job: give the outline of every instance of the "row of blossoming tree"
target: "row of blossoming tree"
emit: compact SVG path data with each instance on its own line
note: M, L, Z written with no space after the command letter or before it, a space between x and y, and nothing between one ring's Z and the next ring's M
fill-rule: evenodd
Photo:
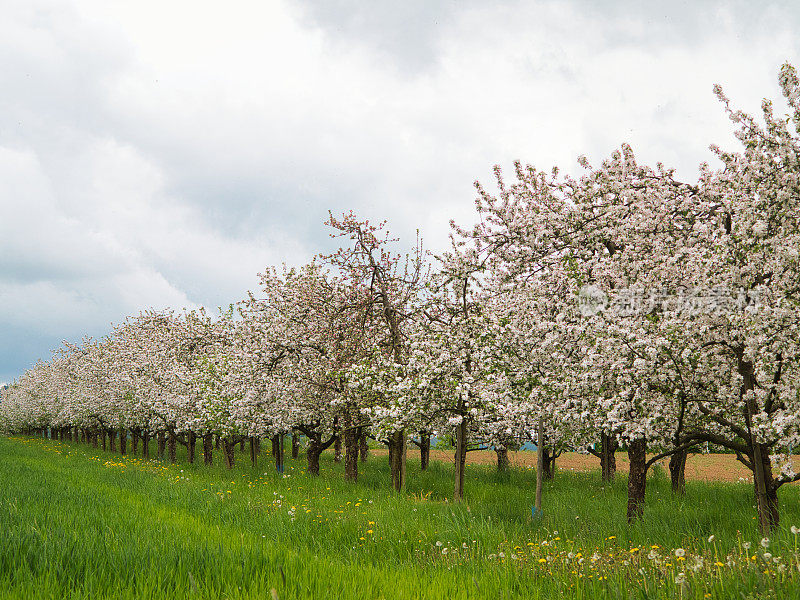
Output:
M800 478L791 468L790 455L800 436L800 262L800 87L793 67L784 64L779 82L792 114L776 118L770 101L763 101L763 123L731 107L720 89L715 87L743 147L737 153L711 147L721 167L702 165L697 183L678 182L672 169L640 165L627 145L597 167L582 158L583 175L578 178L516 164L514 183L508 184L497 168L495 193L477 183L479 224L469 229L453 225L451 250L431 260L419 243L410 254L397 254L384 228L349 215L328 220L342 248L299 269L270 269L261 275L261 289L216 317L204 312L147 311L127 319L106 338L65 345L49 362L39 362L1 394L0 425L11 431L50 431L63 438L78 435L97 444L98 434L125 453L128 443L146 453L155 436L159 455L175 460L177 443L185 445L191 462L200 443L205 462L210 462L216 445L231 468L235 445L250 441L253 458L262 438L272 438L278 467L282 469L283 435L297 431L307 437L308 472L318 474L320 454L334 443L344 444L345 477L356 481L367 435L388 446L393 487L403 489L408 441L419 445L426 466L432 435L451 437L455 446L454 498L463 498L466 454L476 447L495 447L500 468L508 464L507 450L529 440L541 444L548 473L560 449L571 448L596 454L606 481L615 475L614 451L623 446L629 454L628 519L642 515L648 467L669 456L674 490L681 492L687 451L707 442L731 451L752 472L760 527L765 532L779 525L777 489Z

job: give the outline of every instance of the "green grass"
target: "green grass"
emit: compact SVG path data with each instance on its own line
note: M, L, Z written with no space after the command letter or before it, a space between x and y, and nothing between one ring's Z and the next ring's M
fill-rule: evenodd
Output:
M266 454L256 469L239 453L236 469L146 462L96 450L81 444L20 437L0 439L0 598L264 598L315 598L626 598L800 598L800 580L792 524L800 524L797 487L781 490L782 529L773 536L768 549L781 563L765 562L756 526L750 485L687 483L686 497L673 497L663 473L650 479L644 519L631 526L625 524L626 480L622 473L613 486L602 486L599 474L560 473L545 487L543 520L531 522L534 472L515 470L502 474L489 467L468 467L467 502L456 506L448 501L452 487L452 466L436 463L420 473L415 454L409 453L408 489L403 495L390 492L387 460L373 457L361 466L358 485L344 482L341 465L324 456L320 478L304 474L304 460L287 460L286 477L276 474ZM678 547L687 550L682 562L673 553ZM646 558L655 544L660 558ZM674 582L682 571L688 583Z

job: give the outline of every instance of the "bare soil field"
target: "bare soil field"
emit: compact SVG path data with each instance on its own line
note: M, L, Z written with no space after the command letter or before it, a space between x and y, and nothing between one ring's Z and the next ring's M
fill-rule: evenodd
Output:
M733 454L689 454L686 466L686 480L705 481L718 481L737 482L742 479L752 481L750 471L735 459ZM557 469L583 472L600 469L599 460L594 456L575 453L564 453L556 461ZM511 465L524 468L536 468L536 453L531 451L508 452ZM467 464L496 464L496 458L494 451L472 451L467 454ZM441 450L431 450L431 460L453 462L453 451ZM621 472L628 472L628 462L626 453L619 451L616 455L617 470ZM408 460L418 460L419 454L414 447L409 449ZM388 451L384 449L371 449L371 455L386 456ZM800 470L800 456L793 457L795 470ZM668 458L658 461L668 473Z

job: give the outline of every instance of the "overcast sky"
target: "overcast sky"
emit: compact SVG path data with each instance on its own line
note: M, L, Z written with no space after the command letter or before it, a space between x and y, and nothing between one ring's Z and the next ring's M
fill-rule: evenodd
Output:
M546 169L556 165L573 172L580 153L597 163L623 142L631 143L642 162L662 161L690 180L699 162L711 159L708 144L732 145L731 129L711 91L720 82L737 107L756 112L763 96L778 98L777 73L784 60L798 64L800 13L793 2L667 2L366 0L232 1L0 0L0 383L14 378L65 340L106 334L111 324L146 307L226 306L257 286L257 273L269 264L301 264L332 245L323 224L329 210L389 221L390 229L408 241L419 227L429 248L443 247L451 217L466 225L474 221L474 180L491 184L493 164L510 169L515 158Z

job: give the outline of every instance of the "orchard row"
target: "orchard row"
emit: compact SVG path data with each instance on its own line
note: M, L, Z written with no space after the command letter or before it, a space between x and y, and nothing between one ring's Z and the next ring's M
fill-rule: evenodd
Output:
M320 453L339 440L344 446L346 478L357 479L359 450L368 436L388 446L394 488L404 488L406 445L413 440L425 451L432 435L451 437L455 446L454 499L463 498L466 451L481 445L496 447L502 465L504 451L530 440L543 446L547 465L563 447L596 453L606 478L614 477L614 451L622 444L630 456L628 519L641 516L648 467L670 455L675 489L680 492L686 452L708 442L733 452L753 473L760 528L765 532L779 526L778 488L797 479L788 456L800 441L800 87L794 68L784 64L778 80L791 114L775 117L771 102L763 101L763 122L732 108L719 87L714 88L732 122L741 147L734 152L711 146L717 165L701 164L696 182L679 181L671 168L639 164L627 144L596 167L581 157L582 174L576 177L516 164L514 181L508 183L497 167L495 192L476 182L478 224L468 229L453 224L451 250L434 258L418 244L409 254L398 253L383 224L373 225L350 214L328 220L341 249L298 269L269 269L261 275L261 289L217 316L202 311L146 311L116 326L107 338L64 346L51 360L37 364L2 393L0 426L11 431L31 430L127 432L137 439L157 436L172 449L178 441L192 448L200 438L207 457L215 435L231 465L234 444L300 432L308 438L308 471L318 473Z

